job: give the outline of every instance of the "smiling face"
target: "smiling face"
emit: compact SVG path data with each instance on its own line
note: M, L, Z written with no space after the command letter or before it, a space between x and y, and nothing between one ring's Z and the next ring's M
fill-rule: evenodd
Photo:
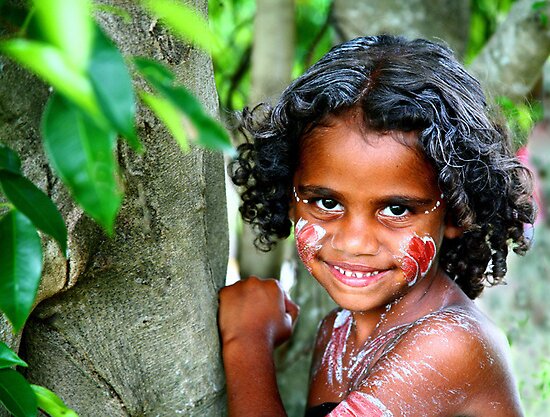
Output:
M300 257L310 272L341 307L354 311L366 311L386 305L410 291L420 282L437 273L437 251L444 237L456 237L460 230L445 222L445 208L433 169L415 148L417 138L414 133L393 132L385 134L363 130L352 115L331 119L329 126L317 126L303 141L298 169L294 177L295 198L290 210L296 226L295 234Z

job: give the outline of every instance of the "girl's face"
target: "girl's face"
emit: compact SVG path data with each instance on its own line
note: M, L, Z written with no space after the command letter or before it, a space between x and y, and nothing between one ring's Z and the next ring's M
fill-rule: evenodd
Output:
M461 230L445 221L445 207L433 169L415 148L417 137L414 133L392 132L385 134L362 130L351 116L333 119L329 127L316 127L303 142L298 168L294 177L294 200L291 206L291 215L295 223L295 233L299 254L306 267L341 307L354 311L365 311L386 305L404 294L428 276L437 273L437 252L444 237L457 237Z

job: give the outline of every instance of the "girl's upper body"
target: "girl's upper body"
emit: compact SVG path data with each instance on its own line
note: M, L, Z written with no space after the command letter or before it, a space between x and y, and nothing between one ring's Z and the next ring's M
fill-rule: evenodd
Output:
M426 41L381 36L353 40L335 48L285 91L277 105L258 120L253 113L245 113L244 125L254 140L240 147L240 156L233 167L233 181L244 188L241 214L259 229L258 245L270 246L275 238L288 237L292 221L299 256L311 274L340 306L321 322L315 347L308 398L309 415L350 416L522 416L517 393L506 357L506 340L472 303L487 282L498 282L504 275L509 244L520 254L529 247L523 236L523 225L534 221L528 174L514 157L503 128L489 119L479 84L465 72L447 49ZM276 345L289 338L298 310L274 281L263 281L253 278L220 291L220 321L230 416L285 416L277 389L272 354Z

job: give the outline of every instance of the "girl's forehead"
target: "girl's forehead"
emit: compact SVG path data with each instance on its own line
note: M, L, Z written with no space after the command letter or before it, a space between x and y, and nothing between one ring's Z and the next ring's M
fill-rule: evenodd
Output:
M302 143L296 176L300 183L319 183L333 188L360 189L368 187L374 190L384 188L397 191L406 188L413 192L422 193L426 192L439 194L435 171L418 146L418 135L414 132L391 131L387 132L371 131L345 118L335 118L328 124L316 127L305 137Z

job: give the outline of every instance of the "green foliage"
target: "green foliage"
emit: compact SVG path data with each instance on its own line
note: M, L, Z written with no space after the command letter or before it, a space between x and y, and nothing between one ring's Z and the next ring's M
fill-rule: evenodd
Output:
M31 220L34 226L55 239L58 243L64 255L67 249L67 232L63 218L51 200L38 188L30 181L21 175L6 171L0 169L0 185L5 195L15 207Z
M33 417L37 416L37 404L36 397L29 384L22 375L12 369L0 369L0 400L5 407L16 417Z
M31 389L35 392L38 407L52 417L79 417L73 410L69 409L57 395L51 391L41 386L31 385Z
M142 0L142 4L152 13L157 17L176 34L209 52L215 54L220 51L220 42L215 33L211 31L206 20L196 10L182 3L178 3L168 0Z
M0 341L0 369L9 368L13 366L20 366L27 367L27 364L22 360L4 343Z
M143 76L164 99L151 100L151 96L142 95L146 100L146 104L153 104L152 110L170 123L166 126L170 129L176 122L176 116L179 115L183 129L175 132L183 150L187 148L186 138L197 144L207 148L232 152L232 144L225 130L215 121L206 114L197 99L186 89L180 86L174 85L175 76L166 68L154 61L143 58L136 58L134 62L138 70ZM162 114L163 110L167 112L164 118Z
M0 219L0 242L2 242L2 251L0 251L0 294L0 307L12 324L15 331L19 331L22 327L30 313L39 285L42 268L42 251L40 239L34 227L29 219L17 210L12 209Z
M116 164L114 153L116 142L115 131L102 129L89 117L78 108L72 105L59 94L53 94L48 101L43 116L42 129L45 151L52 166L59 176L69 188L74 198L86 211L93 218L101 224L108 233L112 234L116 215L122 200L116 178Z
M543 114L542 106L537 103L533 104L527 103L517 103L506 97L498 97L496 101L504 115L512 132L516 146L519 147L525 144L527 138L534 126L536 122L542 120Z
M142 152L142 146L137 136L134 122L136 109L134 93L131 78L121 53L111 40L96 26L95 36L89 71L90 80L99 103L105 115L114 129L122 135L136 152Z
M471 63L496 30L499 24L503 22L507 15L512 5L516 0L475 0L471 2L470 30L468 46L465 58L465 63Z

